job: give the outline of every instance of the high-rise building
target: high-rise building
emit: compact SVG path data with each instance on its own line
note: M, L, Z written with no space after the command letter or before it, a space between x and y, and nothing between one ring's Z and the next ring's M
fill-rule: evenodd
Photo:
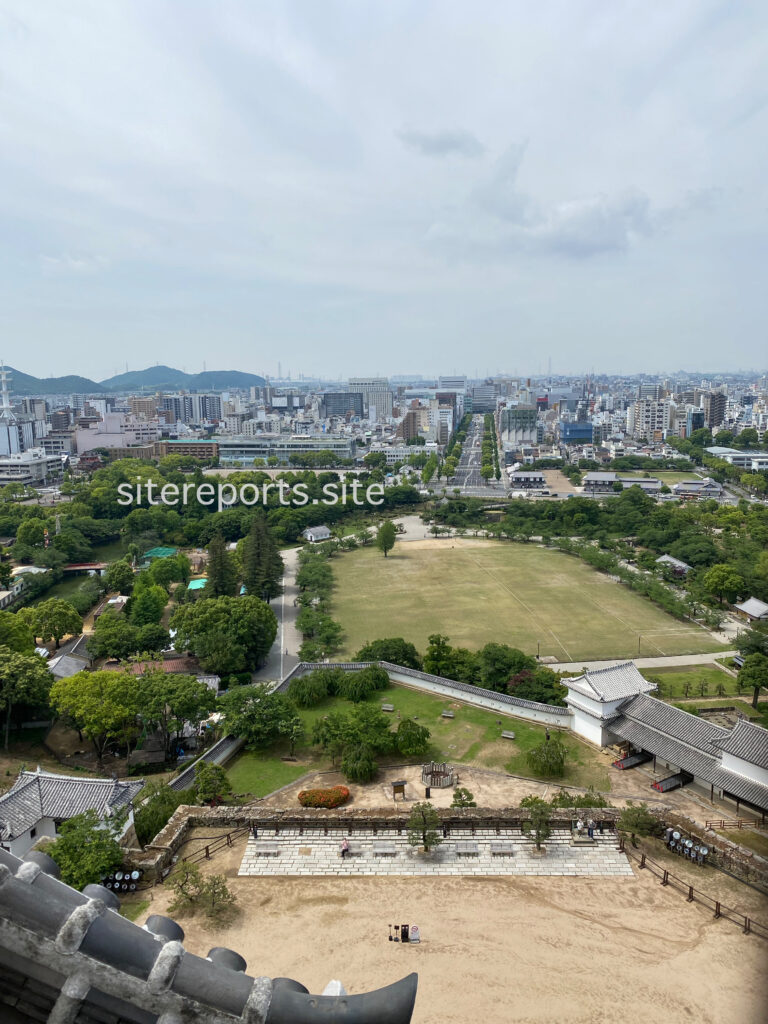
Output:
M466 393L467 387L467 380L466 376L439 376L438 391L445 392Z
M326 419L333 416L344 418L349 413L362 419L364 415L364 400L362 392L357 391L353 392L339 392L325 393L322 397Z
M499 432L502 441L514 445L526 443L535 443L537 436L537 420L538 414L536 406L514 406L501 409L499 415Z
M387 378L350 378L348 383L351 391L362 393L367 413L367 418L372 421L384 420L392 417L393 398Z
M636 402L628 409L627 422L628 433L636 438L646 438L651 441L657 433L663 434L670 428L671 418L671 404L668 400L641 399Z
M151 419L156 418L158 402L157 398L133 396L128 399L128 405L133 416L138 419Z
M471 396L472 412L479 413L495 412L496 408L497 391L495 384L489 384L479 385L471 387Z
M666 397L666 392L663 384L643 382L638 386L638 400L648 399L655 400L660 400Z
M690 437L694 430L705 428L705 413L703 409L693 407L689 407L686 411L686 437Z
M703 406L705 417L705 423L708 428L712 430L721 425L725 418L726 407L727 399L725 394L721 392L711 392L703 395Z

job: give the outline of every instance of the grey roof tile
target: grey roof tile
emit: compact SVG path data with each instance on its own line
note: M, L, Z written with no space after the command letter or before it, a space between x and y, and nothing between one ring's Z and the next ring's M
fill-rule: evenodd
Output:
M707 721L646 694L640 694L620 707L621 714L626 718L650 727L656 731L687 744L708 754L719 755L718 743L726 740L730 734L730 730Z
M741 719L723 741L716 743L721 750L734 756L760 767L768 768L768 730L754 723Z
M656 684L650 682L645 679L631 660L617 665L595 670L589 670L581 676L564 680L565 685L592 699L607 702L627 698L656 689Z
M9 839L21 835L44 817L67 819L91 809L95 810L101 817L105 817L132 801L144 785L144 779L125 781L113 779L74 777L39 771L35 772L22 772L10 790L0 798L0 839Z

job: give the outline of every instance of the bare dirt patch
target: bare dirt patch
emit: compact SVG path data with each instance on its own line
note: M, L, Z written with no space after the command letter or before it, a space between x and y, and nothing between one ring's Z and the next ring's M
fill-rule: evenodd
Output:
M765 943L663 887L647 872L637 872L634 878L434 878L246 878L232 877L243 845L202 865L205 872L224 872L238 898L240 913L232 923L220 927L195 916L182 918L186 948L204 957L215 944L235 949L246 958L250 975L291 976L319 993L330 978L340 978L351 993L371 990L417 970L420 979L413 1024L463 1024L481 1020L487 1024L615 1024L617 1018L673 1024L761 1024L768 993L764 969ZM418 923L423 939L419 946L388 942L389 923ZM741 887L746 910L766 920L766 900ZM158 888L146 913L163 913L170 899L166 889Z

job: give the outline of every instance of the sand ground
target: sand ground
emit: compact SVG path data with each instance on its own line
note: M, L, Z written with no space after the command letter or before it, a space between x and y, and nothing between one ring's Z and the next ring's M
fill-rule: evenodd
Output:
M241 952L252 975L290 976L318 993L331 978L339 978L352 994L390 983L415 969L420 978L413 1024L553 1024L613 1024L617 1021L713 1024L761 1024L766 1020L768 943L725 920L714 920L709 910L660 885L650 872L635 870L635 878L365 878L237 878L245 841L204 863L203 871L224 873L238 897L240 912L228 926L213 926L196 916L179 918L186 932L185 947L202 956L219 944ZM673 870L731 906L768 922L768 898L714 870L689 867L656 844L650 853L661 862L668 855ZM388 942L389 923L418 923L424 940L417 946ZM163 913L170 899L167 890L156 888L148 912Z

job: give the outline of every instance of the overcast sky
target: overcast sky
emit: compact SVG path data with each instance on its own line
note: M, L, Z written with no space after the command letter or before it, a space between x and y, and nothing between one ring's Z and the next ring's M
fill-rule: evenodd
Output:
M502 372L579 371L627 372L768 367L768 244L768 4L742 1L468 0L249 2L198 0L0 0L0 358L36 376L77 372L96 379L161 362L195 372L206 368L315 374Z

